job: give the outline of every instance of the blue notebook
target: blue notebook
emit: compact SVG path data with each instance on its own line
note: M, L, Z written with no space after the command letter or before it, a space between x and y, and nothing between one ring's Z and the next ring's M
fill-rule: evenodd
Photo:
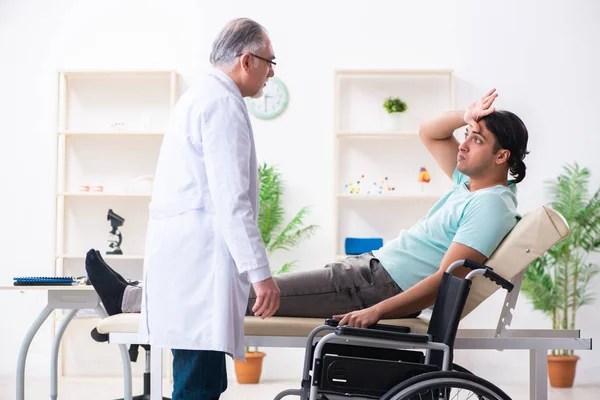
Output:
M73 285L76 281L76 279L72 277L13 277L14 282L14 286L52 286L56 285L61 286L67 286Z

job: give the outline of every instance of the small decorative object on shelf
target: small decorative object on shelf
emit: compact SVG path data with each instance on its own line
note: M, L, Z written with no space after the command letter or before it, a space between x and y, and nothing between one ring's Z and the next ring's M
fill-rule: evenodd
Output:
M347 237L345 240L345 253L348 255L357 255L365 253L373 250L377 250L383 246L383 238L359 238Z
M407 109L407 104L402 100L398 97L388 97L384 102L383 106L386 110L390 117L387 120L388 127L392 130L398 131L402 129L402 115Z
M104 187L101 185L90 185L84 184L79 186L79 191L82 192L102 192L104 191Z
M387 192L395 191L395 187L390 185L389 182L388 178L386 175L379 183L377 182L373 182L373 184L376 188L374 192L380 195L382 195ZM369 194L372 192L370 191L367 193Z
M109 232L108 245L108 249L105 254L115 254L122 255L123 253L121 249L122 239L122 235L118 228L124 224L124 218L114 213L112 209L109 209L107 216L107 221L110 221L111 227L111 231Z
M349 183L345 184L345 190L347 194L361 194L361 180L364 180L365 176L366 175L362 174L359 180L349 182Z
M382 179L378 181L373 181L369 184L365 178L365 174L361 174L361 178L354 181L349 182L344 185L346 195L347 194L360 195L383 195L388 192L395 191L395 187L390 184L387 176Z
M429 173L425 167L421 167L420 170L419 174L418 181L421 182L421 190L423 193L424 189L424 184L430 182L431 178Z

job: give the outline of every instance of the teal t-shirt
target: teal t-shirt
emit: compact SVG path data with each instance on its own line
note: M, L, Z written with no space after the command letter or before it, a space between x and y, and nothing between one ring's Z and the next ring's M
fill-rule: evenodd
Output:
M408 230L402 230L398 237L384 244L379 250L373 251L374 255L402 290L406 290L439 270L443 258L452 242L457 242L470 247L489 257L504 238L516 224L519 218L517 211L516 185L510 182L508 187L500 185L471 192L467 187L468 177L455 169L452 178L454 185L453 189L437 202L427 214Z

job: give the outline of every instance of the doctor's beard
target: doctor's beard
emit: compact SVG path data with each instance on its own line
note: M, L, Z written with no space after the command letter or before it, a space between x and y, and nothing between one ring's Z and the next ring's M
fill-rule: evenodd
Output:
M264 84L255 95L250 96L255 99L261 98L264 92Z

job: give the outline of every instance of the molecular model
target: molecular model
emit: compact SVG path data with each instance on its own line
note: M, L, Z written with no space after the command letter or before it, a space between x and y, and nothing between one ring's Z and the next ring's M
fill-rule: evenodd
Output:
M365 178L365 174L361 174L360 179L345 184L345 192L348 194L361 195L372 195L370 194L382 195L388 192L395 191L395 187L389 184L388 176L378 181L374 181L368 182Z

